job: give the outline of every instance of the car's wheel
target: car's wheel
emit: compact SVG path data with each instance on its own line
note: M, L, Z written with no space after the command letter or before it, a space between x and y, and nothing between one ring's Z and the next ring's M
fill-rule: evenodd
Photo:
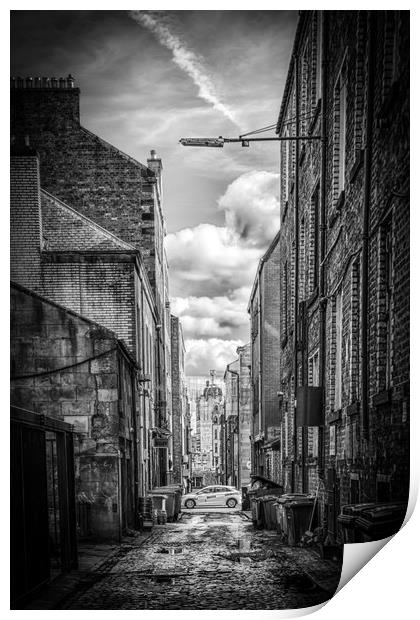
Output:
M193 509L194 508L196 504L194 500L192 499L187 499L185 503L186 508L191 509Z
M237 506L237 501L233 498L231 498L227 500L227 506L230 508L235 508L236 504Z

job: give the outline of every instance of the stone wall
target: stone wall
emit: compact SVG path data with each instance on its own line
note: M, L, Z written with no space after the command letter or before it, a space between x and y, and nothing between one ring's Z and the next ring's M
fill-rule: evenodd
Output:
M134 362L112 332L17 285L11 287L11 404L65 421L74 426L75 440L76 494L78 514L84 510L90 513L88 529L78 534L97 538L119 540L122 528L134 527L134 507L133 486L123 493L122 475L133 477L134 455L131 442L134 419L132 376Z

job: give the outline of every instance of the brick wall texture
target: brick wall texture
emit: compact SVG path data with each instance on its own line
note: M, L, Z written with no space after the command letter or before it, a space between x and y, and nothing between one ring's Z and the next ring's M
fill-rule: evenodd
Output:
M408 495L409 369L409 204L408 200L409 160L409 17L406 11L303 11L299 23L292 57L277 129L281 135L321 136L325 108L325 152L321 140L281 142L281 225L279 245L280 323L280 363L277 390L282 391L279 470L267 472L275 479L280 478L286 490L319 492L319 518L333 540L341 538L336 518L343 504L370 501L406 500ZM295 428L295 386L322 386L324 395L323 426ZM322 67L322 44L327 62ZM253 383L256 368L253 350ZM366 359L363 346L366 333Z

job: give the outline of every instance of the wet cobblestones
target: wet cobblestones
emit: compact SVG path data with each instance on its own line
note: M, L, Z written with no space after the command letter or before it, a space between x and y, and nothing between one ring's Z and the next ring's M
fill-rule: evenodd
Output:
M113 565L95 575L97 582L77 596L67 605L67 609L230 609L289 609L316 605L330 598L331 594L315 583L293 558L293 551L280 543L275 532L267 531L255 531L250 521L240 512L203 514L191 512L183 514L181 520L175 523L155 527L151 536L141 545L134 544L125 548Z

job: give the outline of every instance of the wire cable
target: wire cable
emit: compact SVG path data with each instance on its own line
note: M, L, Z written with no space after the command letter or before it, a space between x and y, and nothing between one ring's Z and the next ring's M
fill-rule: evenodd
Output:
M78 362L66 366L51 370L42 372L25 375L12 376L11 380L27 379L50 375L59 372L70 369L89 362L100 358L116 350L117 348L115 345L114 347L106 351L94 356L90 357Z

